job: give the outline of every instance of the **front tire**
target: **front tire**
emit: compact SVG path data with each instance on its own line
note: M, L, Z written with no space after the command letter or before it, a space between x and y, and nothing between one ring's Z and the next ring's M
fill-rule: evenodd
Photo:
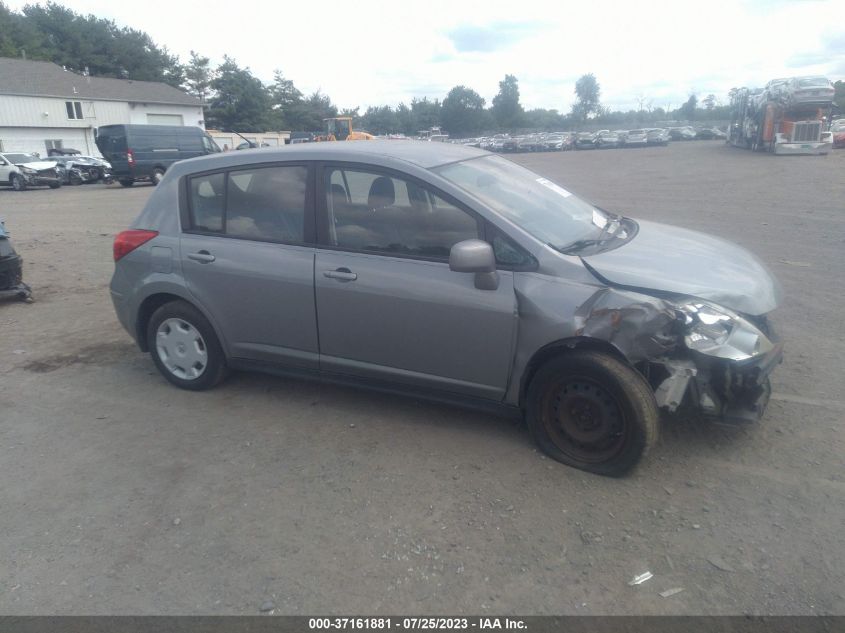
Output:
M26 183L23 177L18 174L12 174L10 178L10 182L13 190L18 191L24 191L27 187Z
M50 189L57 189L61 187L62 186L60 182L55 182L57 183L50 183L49 186Z
M152 359L163 376L174 385L187 390L204 390L213 387L223 380L228 372L222 348L214 331L207 319L193 306L183 301L174 301L163 305L154 312L147 326L147 341Z
M164 169L157 168L152 171L151 177L151 181L154 186L158 185L164 177Z
M119 181L122 186L127 188L133 186L135 181L132 179L120 179Z
M618 477L630 472L657 440L659 427L659 414L651 388L642 376L625 363L607 354L593 351L574 351L550 360L537 371L529 386L526 403L526 417L529 431L541 450L556 460L579 469L602 475Z

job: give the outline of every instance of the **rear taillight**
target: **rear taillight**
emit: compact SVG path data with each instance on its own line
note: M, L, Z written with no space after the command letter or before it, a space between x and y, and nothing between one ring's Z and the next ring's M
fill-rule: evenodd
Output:
M127 150L127 162L130 167L134 166L135 162L134 155L133 151L130 149L131 150Z
M115 238L113 246L113 254L115 262L158 235L158 231L142 230L127 230L118 234Z

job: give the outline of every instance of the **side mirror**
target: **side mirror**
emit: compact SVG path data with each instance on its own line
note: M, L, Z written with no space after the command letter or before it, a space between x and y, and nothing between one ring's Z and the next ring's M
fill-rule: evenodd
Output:
M483 290L497 290L499 279L496 270L495 256L491 245L481 240L472 239L457 243L451 248L449 262L450 270L456 272L475 273L475 287Z

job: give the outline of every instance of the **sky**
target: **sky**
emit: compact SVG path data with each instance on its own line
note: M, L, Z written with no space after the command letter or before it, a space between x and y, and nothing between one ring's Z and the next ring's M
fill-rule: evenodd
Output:
M58 0L74 11L114 20L117 24L147 31L154 41L187 61L191 49L219 63L226 53L268 84L277 68L307 95L319 89L341 108L405 104L415 97L444 98L452 86L465 85L477 91L489 105L506 73L518 77L523 108L571 109L576 79L586 73L593 73L601 86L601 102L612 109L677 108L693 91L700 99L711 93L724 104L731 86L759 87L775 77L822 74L833 80L845 78L845 23L842 0L733 0L685 1L587 0L579 2L440 0L269 1L147 0L142 4L112 0ZM27 0L3 0L12 9L21 9Z

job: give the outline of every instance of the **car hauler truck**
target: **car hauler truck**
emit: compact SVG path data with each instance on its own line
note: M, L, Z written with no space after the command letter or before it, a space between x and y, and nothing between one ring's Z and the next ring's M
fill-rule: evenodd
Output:
M762 89L753 90L746 88L738 89L731 100L731 121L728 131L728 143L755 151L767 151L777 154L827 154L832 146L832 134L825 130L833 103L833 89L827 78L800 78L773 80Z

